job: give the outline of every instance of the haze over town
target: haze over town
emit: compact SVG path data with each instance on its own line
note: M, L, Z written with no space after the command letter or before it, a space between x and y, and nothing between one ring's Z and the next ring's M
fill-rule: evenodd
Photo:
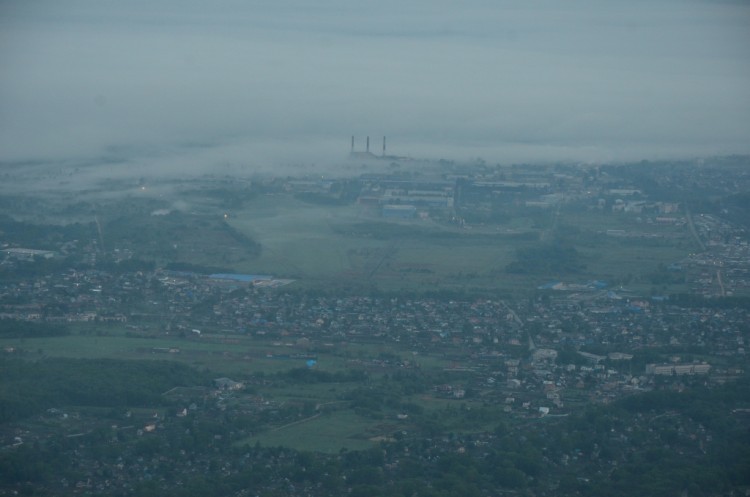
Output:
M0 495L231 497L265 496L434 497L528 496L703 497L750 495L750 117L750 1L742 0L409 1L277 0L0 0Z
M1 162L108 163L128 172L201 171L236 163L261 169L282 164L328 165L346 158L351 134L362 149L365 136L389 136L389 151L406 156L468 160L481 157L494 163L570 161L599 162L750 153L750 5L746 2L672 1L631 2L578 0L561 5L557 2L468 1L463 3L415 1L405 4L389 0L363 5L342 1L220 2L171 1L94 2L74 1L0 2L0 158Z

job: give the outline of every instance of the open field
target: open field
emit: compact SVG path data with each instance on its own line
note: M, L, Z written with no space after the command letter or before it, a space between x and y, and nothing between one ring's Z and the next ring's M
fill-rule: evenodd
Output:
M515 231L500 227L480 226L463 229L441 225L429 220L383 220L362 215L358 206L311 206L289 196L258 196L228 220L232 227L258 241L262 247L261 256L237 263L238 270L298 279L298 285L314 288L343 286L418 291L443 289L460 290L472 289L528 291L550 279L561 278L572 281L602 279L615 283L629 283L649 287L648 276L660 264L666 265L681 260L694 248L685 227L646 225L625 216L606 215L599 212L562 211L556 215L556 224L564 241L579 250L585 269L578 274L541 275L508 274L504 268L514 260L519 249L539 244L539 240L556 236L547 229L515 226ZM606 236L606 230L627 230L629 237Z
M305 451L314 451L330 453L338 453L341 449L354 450L363 450L374 446L378 443L370 439L380 435L373 421L357 415L351 410L324 413L290 425L265 432L255 437L251 437L239 443L241 445L259 443L264 446L283 446Z
M441 369L450 365L446 359L432 355L414 355L397 344L389 343L362 343L350 341L339 343L329 349L311 351L307 349L283 344L277 341L265 340L245 335L208 335L200 339L176 335L169 337L162 334L152 337L134 336L118 324L99 324L93 325L79 324L71 328L72 334L64 336L25 338L0 338L0 347L16 349L28 358L55 357L94 359L172 360L214 372L218 375L247 375L255 373L273 373L306 367L307 358L293 356L297 354L314 354L317 358L315 369L331 373L365 368L364 360L387 354L406 359L424 369ZM335 401L335 394L328 398L326 392L331 388L313 385L302 391L295 389L286 395L296 398L301 392L309 397L313 391L315 397ZM373 374L377 374L377 368L371 369Z
M68 335L70 336L31 338L0 338L0 346L4 348L13 348L23 352L27 358L60 357L93 359L106 358L150 360L171 360L185 363L196 367L208 369L219 375L241 375L259 372L272 373L305 366L306 360L280 357L280 354L288 354L291 350L260 341L242 340L242 344L229 344L195 340L158 338L142 338L117 335L92 336L88 335ZM319 368L328 371L337 371L346 368L346 359L330 354L319 360Z
M53 211L47 216L52 223L93 222L96 215L102 226L104 249L131 250L136 257L155 261L158 266L175 261L245 273L267 274L296 280L295 286L308 289L410 291L418 292L439 290L488 291L519 295L553 279L577 282L597 279L632 287L639 291L651 291L649 276L659 264L667 265L682 260L697 247L686 226L649 224L637 215L587 209L573 204L556 209L513 207L512 216L498 224L456 226L430 219L397 220L378 218L373 210L354 203L322 205L305 202L290 193L251 193L246 184L205 187L167 184L132 190L125 198L105 198L101 192L75 204L70 198L48 199L42 204ZM545 243L565 243L579 251L584 269L577 273L509 274L505 268L516 259L519 250ZM685 291L679 284L659 291ZM623 236L607 236L609 230L621 231Z

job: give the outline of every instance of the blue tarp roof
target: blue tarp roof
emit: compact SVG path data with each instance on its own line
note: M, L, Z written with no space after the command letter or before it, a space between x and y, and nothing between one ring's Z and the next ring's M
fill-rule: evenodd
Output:
M561 282L559 281L553 281L555 282L550 282L542 285L537 288L539 289L552 289L556 286L561 284Z

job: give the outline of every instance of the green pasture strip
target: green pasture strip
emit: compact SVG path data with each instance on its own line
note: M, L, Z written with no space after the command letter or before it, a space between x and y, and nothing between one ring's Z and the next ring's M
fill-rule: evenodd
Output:
M532 289L541 282L537 275L507 275L504 268L514 260L518 249L538 242L493 231L490 227L465 230L440 226L428 221L387 221L359 216L358 206L312 206L287 196L258 197L229 220L233 227L257 239L264 246L260 257L243 262L243 269L298 277L302 287L339 287L343 278L348 287L365 289L370 285L386 290L428 291L432 289ZM578 230L578 235L569 237L581 254L586 268L580 275L564 275L570 279L621 279L629 276L642 279L660 263L667 264L680 260L688 253L690 246L684 239L683 227L657 226L635 221L633 216L619 216L587 211L562 210L557 225ZM608 229L622 229L634 234L664 234L664 238L622 239L605 235ZM518 229L531 230L530 219L515 219Z
M324 413L317 417L284 427L272 429L256 436L240 441L237 445L253 445L258 442L263 446L282 446L304 451L314 451L328 453L338 453L341 449L354 450L363 450L373 446L378 443L369 439L381 435L375 428L375 422L357 415L350 410Z
M647 279L649 274L657 270L659 264L667 265L680 261L689 254L687 248L672 246L655 246L647 247L636 244L624 244L610 243L595 250L589 249L581 249L582 260L586 266L585 273L594 276L600 275L602 279L606 279L607 275L611 275L616 278L623 278L630 274L633 278Z
M502 271L507 264L513 260L515 244L501 243L479 243L475 245L431 245L419 239L399 248L393 259L384 269L397 274L401 273L409 277L424 275L424 279L429 279L431 275L460 278L474 274L483 275L498 270Z
M59 337L21 338L10 338L0 339L0 347L10 349L26 358L32 359L41 357L102 358L173 360L225 374L242 375L257 373L274 373L307 366L307 359L303 357L286 357L298 353L307 352L295 347L278 346L266 341L258 341L245 336L229 336L221 338L238 339L239 343L235 344L198 340L188 340L180 338L154 338L128 337L121 328L115 328L110 335L110 329L98 327L99 331L106 331L105 335L87 334L75 334ZM330 372L361 368L349 360L353 357L367 355L369 351L390 350L382 347L353 345L343 352L337 351L309 352L319 358L314 368ZM87 327L76 327L76 331L91 331Z

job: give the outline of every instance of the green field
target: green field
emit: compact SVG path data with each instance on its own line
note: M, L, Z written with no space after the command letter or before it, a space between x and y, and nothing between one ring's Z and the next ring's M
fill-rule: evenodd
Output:
M344 291L423 291L446 290L493 292L519 295L553 279L574 283L597 279L616 285L623 284L639 292L653 292L650 276L660 264L668 265L681 260L697 248L686 226L652 225L637 215L593 210L574 204L548 210L515 206L500 224L473 224L462 228L445 223L446 213L436 214L436 218L401 220L379 218L373 210L354 203L325 205L306 202L291 193L249 193L246 187L223 185L219 188L175 190L163 198L160 190L139 192L132 197L84 202L69 213L63 200L52 219L58 224L76 221L95 210L102 225L105 249L131 249L137 258L155 261L158 266L174 262L294 279L296 287L319 290ZM564 243L577 249L584 268L577 273L508 274L506 267L516 259L519 250L545 243ZM681 285L655 290L674 293L686 290ZM607 236L607 230L622 230L627 237ZM152 215L161 209L169 215Z
M373 421L362 417L349 410L329 412L291 425L271 430L239 442L239 445L259 443L264 446L283 446L305 451L314 451L332 453L338 453L341 449L354 450L366 449L375 446L377 442L372 439L383 435L382 430L378 430Z
M234 266L239 271L271 274L298 280L297 284L309 288L371 288L418 291L443 289L470 290L528 291L551 279L564 279L571 282L599 279L632 285L639 289L650 288L648 276L660 264L668 264L681 260L694 248L685 227L655 226L637 222L633 217L572 210L558 213L553 227L535 229L530 225L518 226L519 219L511 220L507 226L477 226L463 229L439 224L430 220L385 220L365 215L357 205L329 206L309 205L288 195L259 196L231 215L229 223L235 229L250 236L262 245L260 257L243 260ZM518 250L558 237L577 249L586 268L578 274L508 274L504 268L515 259ZM627 230L633 237L621 238L606 235L606 230Z
M267 354L276 355L299 351L277 346L267 342L251 340L244 337L228 337L241 340L241 344L229 344L195 340L180 339L127 337L120 334L98 335L72 335L67 336L31 338L0 338L0 346L4 348L13 348L31 359L46 357L60 357L93 359L104 358L150 360L169 360L181 362L196 367L208 369L219 375L245 375L259 372L272 373L305 366L305 360L274 357L267 357ZM331 354L320 360L318 367L327 371L337 371L346 368L346 358ZM162 352L163 349L179 349L179 352Z
M170 360L209 370L219 375L248 375L256 373L273 373L306 367L306 359L287 356L299 353L309 353L306 348L283 345L276 341L260 339L245 335L208 335L200 339L175 337L171 338L163 334L153 337L132 336L120 325L92 324L79 324L71 327L71 335L48 337L20 338L0 338L0 347L11 349L29 359L52 357L103 359ZM414 356L394 343L362 343L348 342L328 349L314 351L317 358L316 369L331 373L363 368L361 360L375 358L383 353L405 358L425 369L441 369L449 364L441 357L422 355ZM337 400L325 392L331 388L324 385L307 385L301 392L297 387L286 393L282 389L279 394L300 400L310 396L326 401Z

